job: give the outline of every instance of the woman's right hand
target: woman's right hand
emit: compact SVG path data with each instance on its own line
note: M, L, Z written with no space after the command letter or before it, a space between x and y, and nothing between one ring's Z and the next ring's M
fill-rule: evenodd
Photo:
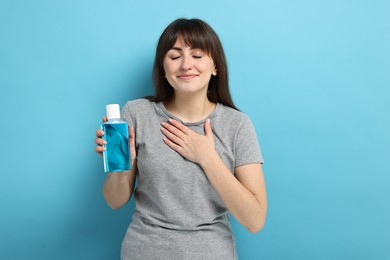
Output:
M96 144L95 151L97 153L101 156L103 155L103 151L107 150L104 146L107 142L101 137L103 137L105 133L100 129L99 128L96 132L96 136L95 143ZM134 129L129 127L129 141L130 145L131 159L133 168L137 167L136 166L136 155L135 140L135 136ZM108 121L106 116L105 115L102 119L102 123L104 123Z
M102 138L104 134L103 130L99 129L96 132L96 136L95 143L97 146L95 148L95 152L99 154L101 156L103 155L103 151L107 150L105 149L107 148L103 147L107 142ZM106 116L105 115L102 119L102 123L104 123L108 121Z

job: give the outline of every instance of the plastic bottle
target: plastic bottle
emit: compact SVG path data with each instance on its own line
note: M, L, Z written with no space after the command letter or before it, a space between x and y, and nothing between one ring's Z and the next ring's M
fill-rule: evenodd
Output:
M132 169L131 168L130 158L131 158L129 146L129 137L128 126L127 122L121 120L119 104L110 104L106 106L106 114L108 121L102 124L101 128L104 132L103 139L107 142L105 146L106 150L103 153L104 170L106 173L111 172L120 172Z

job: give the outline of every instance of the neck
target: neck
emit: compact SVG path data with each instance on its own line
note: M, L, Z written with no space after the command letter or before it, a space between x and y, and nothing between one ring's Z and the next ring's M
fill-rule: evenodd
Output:
M166 102L165 106L168 111L183 121L188 123L201 121L210 115L215 108L216 104L208 100L207 96L202 95L198 97L193 96L187 97L189 96L181 96L175 93L172 99Z

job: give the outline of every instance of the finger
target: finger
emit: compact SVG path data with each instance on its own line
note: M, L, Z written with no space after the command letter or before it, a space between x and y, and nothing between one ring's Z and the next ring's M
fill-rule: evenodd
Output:
M204 125L205 134L207 137L211 137L211 138L213 137L213 133L212 131L210 119L207 119Z
M134 141L135 137L134 128L129 126L128 128L129 132L129 138Z
M173 119L170 119L168 120L170 124L174 126L182 132L187 135L190 134L191 130L187 127L185 126L181 123Z
M108 121L107 117L105 116L102 117L102 122L104 123Z
M180 146L182 145L183 140L177 136L166 129L164 128L162 128L160 129L163 134L171 141Z
M99 139L100 138L105 134L103 130L100 129L96 131L96 135Z
M182 148L168 139L169 138L163 138L163 140L165 143L166 144L172 149L179 153L180 155L182 151Z
M96 146L95 148L95 152L99 154L99 155L103 155L101 154L107 149L101 146Z
M178 128L175 126L171 124L164 122L161 123L161 124L165 130L166 130L175 135L181 139L183 140L187 135Z
M100 138L96 138L95 140L95 144L98 144L96 145L102 146L107 144L107 141L103 140L105 139Z
M134 165L134 162L136 158L136 153L135 138L135 134L134 129L133 127L129 127L130 142L130 146L131 158Z

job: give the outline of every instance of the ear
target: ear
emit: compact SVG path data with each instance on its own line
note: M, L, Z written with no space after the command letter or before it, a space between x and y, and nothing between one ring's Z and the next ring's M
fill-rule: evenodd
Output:
M215 76L217 75L217 70L215 66L214 67L214 68L212 72L212 75Z

